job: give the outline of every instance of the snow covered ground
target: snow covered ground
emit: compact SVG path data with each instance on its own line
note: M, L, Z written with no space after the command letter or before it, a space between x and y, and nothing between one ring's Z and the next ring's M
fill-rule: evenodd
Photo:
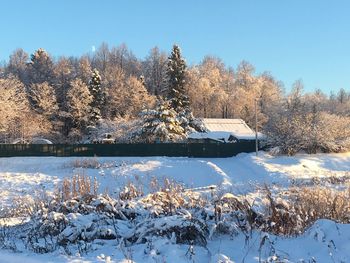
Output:
M151 182L156 177L160 183L167 177L197 191L204 191L213 185L221 189L238 194L243 194L254 197L258 195L259 187L265 184L272 185L277 188L315 183L332 186L334 179L345 185L350 178L350 153L336 154L298 155L294 157L274 157L261 151L258 157L253 154L241 154L235 157L211 159L201 158L140 157L78 158L46 157L6 158L0 158L0 216L17 200L21 198L29 199L46 191L52 192L64 178L70 177L75 174L83 174L96 177L99 183L99 192L115 195L122 189L125 184L131 182L142 187L145 194L149 191ZM156 246L161 253L145 258L144 245L136 245L131 248L130 254L135 262L219 262L229 258L234 262L259 262L256 252L265 253L272 248L280 251L279 255L285 255L290 260L285 262L350 262L350 225L340 225L330 221L321 220L310 229L302 237L286 239L270 236L260 250L261 233L254 233L250 243L246 243L243 235L235 238L223 237L211 240L208 244L208 250L201 247L196 247L195 255L190 259L188 255L188 245L171 244L166 240L158 239ZM0 262L122 262L126 255L116 248L116 244L111 241L89 255L68 258L60 254L38 255L30 254L29 259L27 254L15 254L8 251L0 251ZM82 159L87 163L98 163L101 167L89 168L82 168L77 164L82 163Z
M167 240L159 239L154 243L154 250L145 255L145 245L142 244L133 246L123 254L117 246L115 242L107 242L97 250L90 253L88 255L67 257L59 253L48 254L13 253L6 251L0 251L0 263L41 263L46 262L59 263L68 262L73 263L104 262L117 262L126 263L139 262L152 263L157 262L178 263L182 262L215 263L220 263L259 262L259 254L269 260L260 262L313 263L313 262L322 263L337 262L342 263L350 262L350 225L337 224L328 220L318 220L306 233L299 237L295 238L283 238L270 235L266 235L265 243L261 246L262 235L258 233L253 233L251 240L247 243L244 236L240 235L234 238L224 237L210 241L209 242L206 250L202 247L196 246L194 250L194 254L191 259L188 252L190 246L184 245L173 244ZM270 256L271 250L276 252L280 257Z

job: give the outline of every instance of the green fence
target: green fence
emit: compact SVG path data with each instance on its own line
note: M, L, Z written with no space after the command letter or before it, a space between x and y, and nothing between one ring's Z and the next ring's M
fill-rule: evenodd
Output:
M0 144L0 157L31 156L55 156L59 157L82 156L147 156L200 157L231 157L243 152L255 152L255 143L250 141L243 142L231 143L165 143L143 144L69 144L54 144L50 145L42 144Z

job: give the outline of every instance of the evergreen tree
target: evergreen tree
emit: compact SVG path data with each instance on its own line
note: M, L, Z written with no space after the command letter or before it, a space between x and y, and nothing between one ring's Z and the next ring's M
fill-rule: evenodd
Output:
M176 45L174 45L171 54L168 59L167 69L168 87L167 86L168 91L167 95L171 106L177 113L181 113L189 108L189 98L185 87L186 83L186 61L182 58L180 48Z
M141 115L143 120L143 124L140 133L136 136L138 141L149 142L170 142L183 140L185 137L185 130L181 126L179 120L178 122L177 114L174 109L170 106L170 101L160 101L155 109L143 111Z
M196 131L204 131L204 126L199 120L195 119L190 108L190 102L187 89L186 88L186 75L187 73L186 68L187 68L185 60L182 57L180 48L176 45L174 45L171 54L168 59L167 68L167 86L168 92L167 96L169 100L171 106L177 114L177 118L186 133Z
M93 125L95 125L100 118L101 120L101 109L104 103L105 99L104 97L105 97L101 87L101 77L97 69L94 69L89 83L89 89L92 96L91 109L91 115L90 119Z

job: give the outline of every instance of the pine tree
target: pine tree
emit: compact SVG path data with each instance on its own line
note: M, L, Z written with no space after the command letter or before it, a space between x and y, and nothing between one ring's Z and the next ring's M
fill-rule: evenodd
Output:
M89 83L89 89L93 99L92 98L91 107L91 115L90 119L92 123L92 124L96 124L98 120L102 119L101 118L101 109L104 103L105 99L104 93L103 92L101 88L101 77L97 69L94 69Z

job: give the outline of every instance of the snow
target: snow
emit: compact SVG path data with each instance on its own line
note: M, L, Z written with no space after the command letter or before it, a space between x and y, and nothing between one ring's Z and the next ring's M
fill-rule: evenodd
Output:
M133 245L129 252L132 256L132 261L128 261L124 254L117 248L113 242L107 242L99 249L81 257L77 255L69 257L57 254L41 254L11 253L7 251L0 250L0 263L17 262L41 263L46 262L138 262L166 262L170 263L189 262L246 262L248 263L259 262L258 256L260 251L262 257L269 257L272 247L276 255L270 255L271 262L315 262L319 263L338 262L349 262L350 258L350 244L349 240L350 232L350 225L346 225L338 224L328 220L319 220L304 234L296 238L283 238L272 235L258 233L254 232L249 244L245 244L245 235L240 235L233 237L223 237L219 239L210 240L207 246L208 250L203 247L194 247L193 261L189 259L188 253L189 245L172 244L171 240L159 239L154 241L152 250L145 254L145 244ZM267 237L264 245L260 247L262 237ZM272 261L273 258L282 260L280 261ZM282 261L283 257L288 260Z
M239 134L249 134L254 133L246 123L241 119L228 119L208 118L207 118L202 119L202 120L206 128L210 131L220 131L233 132Z
M280 188L306 184L316 179L328 186L328 179L337 178L347 180L350 176L350 153L309 155L301 154L292 157L284 156L272 156L264 152L259 152L259 156L252 154L240 154L235 157L210 159L206 158L162 157L127 157L83 158L87 162L100 164L89 168L76 167L82 158L48 157L17 157L0 159L0 215L19 198L30 199L46 191L50 194L62 180L75 174L83 174L96 177L100 185L99 192L115 195L129 182L142 186L145 193L150 192L150 183L155 178L160 182L166 178L182 183L186 188L204 192L214 187L230 191L221 198L234 198L243 194L256 199L259 195L259 187L265 184ZM78 255L66 256L60 251L42 255L30 253L14 253L8 250L0 250L0 262L150 262L259 262L259 253L273 262L273 257L288 258L288 262L314 262L339 262L350 262L350 224L343 225L327 220L319 220L301 236L294 238L283 238L254 231L248 245L244 235L212 237L206 247L195 246L192 261L189 254L189 245L180 245L171 240L159 238L155 239L151 250L145 255L146 244L139 244L126 248L119 247L114 239L94 244L95 248L91 253ZM88 228L91 221L89 217L72 213L66 216L74 223L66 231L73 228ZM163 220L159 219L152 222L161 227L168 227L175 223L176 216ZM15 224L21 221L13 217L5 223ZM52 218L60 219L61 213L51 213ZM129 231L125 225L119 224L120 230ZM263 236L267 240L259 250ZM270 256L271 247L277 252ZM109 228L104 231L115 231Z
M53 191L56 185L65 178L78 174L84 174L92 177L96 176L99 183L99 189L102 193L107 191L113 194L119 192L129 181L142 186L144 191L148 192L150 182L155 178L161 182L166 178L170 178L185 185L186 188L205 188L214 185L220 188L231 189L237 193L248 193L255 190L257 185L270 184L285 186L297 182L307 182L313 178L323 179L332 177L345 178L350 177L350 153L336 154L322 154L312 155L302 154L292 157L285 156L275 157L261 151L258 157L253 154L240 154L236 157L226 158L216 158L210 159L204 158L168 157L120 157L84 158L84 160L100 163L102 167L91 169L74 167L74 163L83 158L46 157L16 157L0 159L0 189L2 196L0 203L0 209L10 204L14 197L30 197L33 193L45 190Z

